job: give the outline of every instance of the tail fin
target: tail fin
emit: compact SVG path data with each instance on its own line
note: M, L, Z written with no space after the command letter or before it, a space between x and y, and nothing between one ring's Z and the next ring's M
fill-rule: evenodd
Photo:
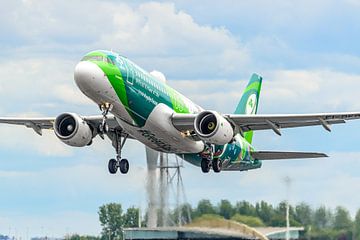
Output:
M253 115L257 113L259 98L261 89L262 81L262 77L257 74L254 73L251 77L249 82L245 90L244 91L241 99L237 106L237 107L234 113L236 114L240 114ZM250 143L252 142L253 132L254 131L249 131L244 134L245 139Z

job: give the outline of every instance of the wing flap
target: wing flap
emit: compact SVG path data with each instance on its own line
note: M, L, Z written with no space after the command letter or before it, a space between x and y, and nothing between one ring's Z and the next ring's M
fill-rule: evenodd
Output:
M327 155L323 153L309 152L289 152L271 151L255 151L257 152L252 152L251 155L254 159L261 160L275 160L294 159L315 158L328 157Z
M224 115L232 121L244 131L257 130L272 129L272 126L269 125L269 121L270 122L277 126L279 129L284 128L289 128L311 126L320 125L327 129L331 124L345 123L346 120L360 119L360 112L351 112L347 113L332 113L310 114L293 114L285 115L281 114L275 115L257 115L253 116L241 115Z
M322 125L319 120L313 120L311 121L303 121L285 122L281 122L274 123L280 128L278 129L289 128L305 127L310 126L317 126ZM264 123L248 124L243 124L239 126L243 131L244 132L252 130L266 130L271 129L268 124L269 123L265 122ZM346 123L346 121L344 120L329 120L325 122L329 125Z

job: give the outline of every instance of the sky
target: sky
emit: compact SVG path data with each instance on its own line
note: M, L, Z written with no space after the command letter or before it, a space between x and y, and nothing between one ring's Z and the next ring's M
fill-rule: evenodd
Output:
M164 73L170 85L203 107L225 113L232 113L252 72L257 72L264 77L258 113L304 113L350 111L359 111L360 67L360 14L360 0L279 1L229 1L116 1L74 0L69 3L62 1L24 0L20 1L2 1L0 11L0 116L56 116L64 112L75 112L81 115L99 114L98 107L80 93L73 80L74 66L88 52L97 49L109 49L126 56L148 71L157 70ZM145 181L146 167L144 146L134 141L127 142L123 155L130 160L131 168L128 175L108 175L107 160L115 156L115 152L108 140L95 139L92 147L74 148L62 144L50 130L40 137L31 130L20 126L0 125L0 233L25 238L43 235L60 237L68 233L99 235L101 229L97 213L99 206L111 202L119 202L126 208L132 206L146 207ZM200 169L185 162L182 173L188 201L194 205L201 199L206 198L216 204L222 199L228 199L233 203L244 200L254 203L263 199L275 205L286 198L284 177L291 176L290 201L294 204L304 201L315 207L323 205L333 208L340 205L349 209L353 216L360 206L360 135L360 121L353 121L343 125L333 126L331 134L320 127L303 128L284 130L281 138L270 131L256 131L253 143L258 150L310 151L324 152L330 155L328 159L293 161L265 161L262 168L254 171L213 174L202 174Z

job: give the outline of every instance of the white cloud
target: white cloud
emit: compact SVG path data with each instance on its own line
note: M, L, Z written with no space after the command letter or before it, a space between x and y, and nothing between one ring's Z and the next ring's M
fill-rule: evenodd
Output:
M5 171L1 170L0 173L0 178L13 178L24 177L28 177L32 175L30 174L25 172L15 171Z
M90 105L92 106L96 103L94 103L88 98L78 89L74 86L69 84L59 84L61 85L54 86L53 91L54 96L55 96L62 101L67 104L82 105Z
M360 5L360 1L358 0L347 0L344 2L346 2L352 6L359 7Z
M210 71L215 75L227 75L244 68L250 63L250 57L248 52L226 28L200 25L194 21L192 17L185 12L176 10L175 5L168 3L159 3L154 2L141 4L136 8L131 8L127 6L121 5L122 10L114 13L113 23L114 25L114 31L102 35L100 40L99 45L118 50L121 53L138 56L147 56L139 61L144 64L145 67L161 69L171 74L178 73L180 69L186 70L182 74L198 74Z
M27 215L17 214L3 214L4 218L0 218L0 232L7 235L10 231L10 236L13 236L18 239L25 239L33 237L37 237L46 236L50 238L61 238L68 234L72 234L91 235L96 236L100 235L101 228L97 218L98 217L96 213L91 214L73 211L68 211L64 212L57 212L44 215L38 214Z
M263 90L265 98L263 103L268 104L274 104L277 106L285 105L283 103L286 98L286 110L293 109L297 111L301 110L326 112L331 111L355 111L360 109L360 105L358 101L356 101L357 90L360 86L360 75L350 74L328 70L286 70L284 71L275 71L269 74L269 81L264 80L264 86ZM284 110L283 108L279 108L280 112Z
M262 74L264 78L261 95L259 111L269 113L294 113L317 112L346 111L356 111L360 108L360 104L357 100L357 91L360 87L360 75L346 73L328 70L275 70L273 71L267 71ZM214 109L224 113L233 111L241 97L248 80L200 80L196 81L192 80L178 80L174 81L169 81L169 84L183 93L195 102L207 108Z
M18 100L28 101L29 100L45 98L49 99L52 95L51 91L54 85L73 81L73 71L75 63L68 60L61 60L53 58L38 58L36 59L32 58L30 59L20 59L4 61L1 62L0 71L0 82L4 92L12 92L11 97ZM5 96L1 96L4 98L3 103L6 102Z
M109 46L130 51L143 54L149 53L159 55L169 55L170 49L176 49L179 55L199 55L222 52L225 46L230 49L235 49L239 46L236 41L226 29L222 28L215 28L208 26L201 26L194 22L193 18L184 12L175 10L175 4L151 2L142 4L137 8L133 9L123 5L118 8L122 8L122 12L114 12L114 29L117 31L102 36L103 41Z
M15 32L12 34L27 41L12 49L11 54L17 53L20 57L31 56L50 51L55 51L57 56L77 56L78 58L87 51L100 48L112 49L121 53L138 59L149 69L157 68L176 76L180 69L185 70L183 74L204 74L208 71L208 75L229 75L244 69L251 61L249 52L238 39L234 36L224 27L219 27L208 25L202 25L196 22L192 16L181 10L177 10L174 4L153 2L140 4L134 7L129 4L121 3L88 1L85 5L79 1L73 1L71 5L61 4L57 2L49 4L45 1L33 1L13 6L4 6L8 11L4 14Z
M49 130L43 130L43 135L41 136L37 135L32 129L27 128L23 126L16 126L0 125L0 134L7 137L0 138L0 145L2 149L12 149L15 151L36 151L38 154L46 156L71 156L73 151L71 147L67 146L60 141L55 135L53 131ZM21 136L21 138L18 137Z

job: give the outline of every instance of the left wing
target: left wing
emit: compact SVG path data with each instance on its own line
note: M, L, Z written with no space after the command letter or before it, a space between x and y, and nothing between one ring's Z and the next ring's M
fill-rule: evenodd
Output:
M42 135L42 130L45 129L53 129L53 125L55 120L55 117L47 117L41 118L0 118L0 123L10 124L15 125L22 125L29 128L32 128L37 134ZM112 138L112 132L119 129L122 130L122 129L117 122L114 116L112 115L108 115L107 119L107 123L109 126L109 130L110 130L108 134L107 134L111 140ZM101 124L102 120L102 115L96 115L94 116L88 116L82 117L87 123L93 127L93 129L97 129L100 124ZM121 131L124 135L123 131ZM129 138L131 138L130 135Z
M50 118L52 117L48 118L0 118L0 123L10 124L15 125L22 125L33 129L37 134L42 135L42 129L51 129L53 128L53 124L55 120L55 118Z
M221 115L234 125L238 127L240 132L245 132L255 130L264 130L269 129L273 130L276 134L281 135L281 128L290 128L310 126L320 125L328 131L331 131L331 125L336 124L345 123L346 120L360 119L360 112L345 112L343 113L331 113L309 114L275 114L251 115L229 114ZM198 114L179 114L177 113L172 116L173 125L180 131L194 131L194 121L197 115Z

